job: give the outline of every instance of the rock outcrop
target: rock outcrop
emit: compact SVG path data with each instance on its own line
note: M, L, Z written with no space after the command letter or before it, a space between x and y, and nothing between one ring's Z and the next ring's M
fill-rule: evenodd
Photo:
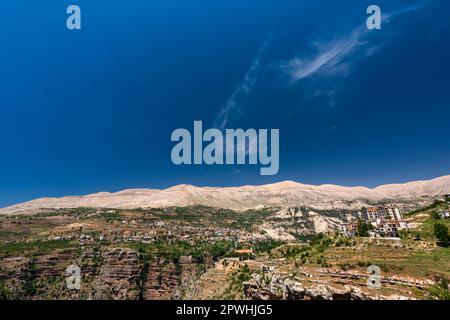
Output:
M253 274L252 279L244 283L244 294L246 298L256 300L407 300L411 297L396 294L392 295L383 295L376 292L369 293L362 291L360 286L344 285L336 286L330 281L317 281L314 283L304 283L300 281L284 277L278 274L272 273L268 274ZM422 285L430 285L430 283L417 283L414 279L410 282L400 279L388 279L385 281L398 281L398 284L416 287ZM354 279L365 279L364 275L354 274L339 274L340 277L351 277Z

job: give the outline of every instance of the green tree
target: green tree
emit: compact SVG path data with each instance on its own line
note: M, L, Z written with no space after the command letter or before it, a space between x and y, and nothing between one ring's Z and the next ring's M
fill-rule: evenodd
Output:
M450 238L448 228L445 224L441 223L435 223L434 226L434 234L438 240L439 243L444 246L448 246L450 241Z
M429 296L431 299L440 300L450 300L449 282L450 281L446 278L442 278L433 286L428 289Z
M36 257L32 256L29 261L26 267L25 271L25 275L24 289L27 295L32 296L36 294L36 277L37 273L36 264Z
M0 300L10 300L11 298L11 293L4 283L5 282L0 282Z
M357 235L361 237L369 237L369 231L372 230L372 226L369 224L361 220L358 220L357 227Z
M432 214L432 218L435 220L440 220L440 216L438 212L434 211Z

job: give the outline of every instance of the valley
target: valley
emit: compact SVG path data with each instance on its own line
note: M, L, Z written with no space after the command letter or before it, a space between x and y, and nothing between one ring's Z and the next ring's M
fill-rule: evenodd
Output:
M448 209L448 204L439 201L438 206L429 206L405 215L414 227L402 233L400 239L358 237L349 237L341 233L339 226L347 221L356 219L361 212L350 210L322 211L308 207L255 209L240 211L202 206L137 209L109 209L87 208L44 209L27 214L0 215L0 296L10 299L125 299L137 300L172 299L422 299L446 298L449 290L443 288L450 277L450 248L439 245L432 231L438 210ZM81 290L68 289L66 269L71 265L79 266L81 273ZM366 271L369 265L379 265L381 288L371 289L366 285L370 275ZM450 226L449 219L443 221L446 226Z
M231 299L261 300L278 299L349 299L358 300L381 299L449 299L450 262L449 211L450 175L432 180L382 186L376 188L335 186L331 185L312 186L289 181L268 185L225 188L198 187L181 185L163 190L135 189L112 193L104 192L91 195L56 198L42 198L0 209L0 299L46 300L53 299L106 300Z

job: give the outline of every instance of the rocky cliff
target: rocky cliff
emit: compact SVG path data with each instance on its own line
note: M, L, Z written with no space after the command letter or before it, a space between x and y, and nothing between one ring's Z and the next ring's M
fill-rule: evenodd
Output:
M414 299L410 295L394 294L387 295L377 290L368 290L367 286L361 285L356 286L354 282L360 282L364 284L367 280L367 274L363 274L358 272L350 272L325 270L321 276L327 276L331 278L326 281L322 280L310 281L300 281L287 276L275 273L261 274L254 274L251 280L244 284L244 294L246 298L257 300L407 300ZM410 288L422 289L434 285L433 281L402 277L388 277L382 279L381 283L385 286L399 286ZM313 277L309 273L305 277ZM398 292L402 292L400 288L397 288Z
M100 300L109 299L120 300L129 299L134 300L177 299L181 298L185 289L193 284L209 266L213 262L193 263L189 257L182 257L175 263L160 257L147 258L135 250L123 248L110 248L101 250L89 250L80 252L79 249L67 249L37 256L11 256L3 257L0 262L0 280L3 281L15 299L87 299ZM81 269L81 289L69 289L66 284L66 268L70 265L78 265Z

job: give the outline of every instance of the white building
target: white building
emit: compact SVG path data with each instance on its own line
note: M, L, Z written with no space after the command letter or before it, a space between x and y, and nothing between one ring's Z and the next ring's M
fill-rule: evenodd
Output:
M450 218L450 212L440 212L439 215L441 218L442 219L446 219Z
M365 213L367 220L373 222L371 221L375 221L378 219L392 220L396 220L398 221L403 219L403 216L399 209L399 208L392 206L385 206L383 207L372 207L366 208Z
M382 211L382 215L385 219L396 220L402 220L403 218L403 217L400 211L397 207L390 206L386 206L379 209Z

